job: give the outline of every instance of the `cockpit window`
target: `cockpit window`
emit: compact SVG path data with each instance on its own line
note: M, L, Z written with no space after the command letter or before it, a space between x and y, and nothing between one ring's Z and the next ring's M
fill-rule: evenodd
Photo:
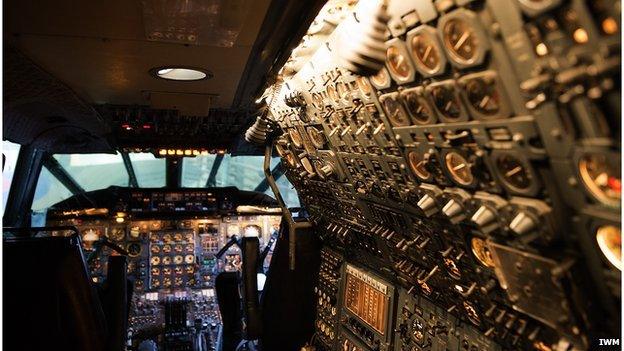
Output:
M129 156L131 163L137 179L138 187L164 187L166 184L166 158L156 158L152 153L130 153Z
M128 186L129 182L129 178L128 173L124 165L121 155L117 154L85 154L55 155L54 157L58 162L76 181L85 191L91 191L106 188L113 185L122 186Z
M53 205L72 196L71 191L64 186L50 171L44 167L41 171L35 192L32 205L32 210L36 212L39 211L44 210Z
M3 203L2 208L3 214L6 204L17 160L19 154L20 146L19 144L12 143L8 141L2 141L2 153L5 157L2 174L3 174L3 183L2 187L3 195Z
M203 155L191 158L184 158L182 170L182 187L217 187L236 186L239 190L256 191L260 191L273 197L274 195L272 191L266 182L263 170L264 156L233 156L225 154L226 155ZM300 207L298 195L286 177L282 176L281 177L278 172L277 183L282 196L288 207ZM280 161L279 157L273 157L271 163L272 170L274 169Z

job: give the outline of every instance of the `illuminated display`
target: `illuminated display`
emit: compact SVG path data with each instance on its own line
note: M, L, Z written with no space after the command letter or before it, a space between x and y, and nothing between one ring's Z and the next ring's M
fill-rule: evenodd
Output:
M385 334L386 322L388 311L388 286L371 276L363 272L352 266L347 266L346 274L345 305L346 309L354 314L367 324L383 335Z

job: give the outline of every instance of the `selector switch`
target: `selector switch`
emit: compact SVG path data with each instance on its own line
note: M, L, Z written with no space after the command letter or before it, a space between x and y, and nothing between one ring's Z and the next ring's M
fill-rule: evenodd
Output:
M481 205L473 215L470 220L472 222L481 228L489 227L495 224L497 215L496 211L485 205Z
M519 235L528 234L536 228L537 224L536 220L529 214L527 212L521 211L514 217L509 225L509 229L511 229L515 234Z
M452 219L462 214L464 210L463 206L457 201L455 199L451 199L446 203L442 209L442 213L450 219Z
M428 194L426 194L418 201L417 205L425 214L426 216L430 216L437 212L438 210L436 204L436 202L434 198Z

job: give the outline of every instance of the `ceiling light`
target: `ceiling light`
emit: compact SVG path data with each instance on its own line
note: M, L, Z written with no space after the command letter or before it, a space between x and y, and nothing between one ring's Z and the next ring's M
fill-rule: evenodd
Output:
M185 81L194 81L208 79L212 78L213 74L203 69L184 67L158 67L150 70L150 74L158 78L170 80Z

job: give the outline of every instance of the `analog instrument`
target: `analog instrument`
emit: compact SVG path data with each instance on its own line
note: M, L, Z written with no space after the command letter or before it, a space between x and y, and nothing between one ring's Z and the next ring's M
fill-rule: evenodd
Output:
M440 47L434 33L423 30L414 35L411 39L410 46L411 44L412 55L418 68L425 73L432 75L436 74L442 70L442 54L440 51Z
M180 242L178 241L182 241L183 237L184 236L180 233L175 233L173 236L173 241Z
M151 287L153 288L157 288L161 286L161 281L158 279L152 279L151 283Z
M164 267L162 271L163 273L163 275L171 275L172 273L172 271L170 267Z
M187 264L192 264L194 261L194 255L186 255L184 259L184 262Z
M161 274L161 272L160 268L154 267L152 268L151 269L151 275L153 276L157 276Z
M194 245L192 244L187 244L185 247L185 252L189 253L193 253L194 251Z
M315 171L313 166L310 161L307 157L305 157L301 159L301 163L306 172L307 172L310 174L315 174Z
M184 257L180 255L175 255L177 256L174 256L173 262L175 265L179 265L183 263L184 259Z
M437 85L431 89L431 93L436 107L439 112L447 119L451 121L459 119L461 116L461 106L456 96L453 88L445 85Z
M335 86L331 84L328 84L326 91L328 98L332 101L336 103L339 103L339 96Z
M178 244L174 246L174 252L177 253L182 253L183 251L183 246Z
M408 59L398 47L392 45L387 48L386 53L386 61L391 73L399 80L407 80L411 74L411 68Z
M167 277L166 276L163 280L163 286L167 288L171 287L172 283L171 278Z
M308 136L309 136L312 143L317 149L322 149L325 145L326 140L325 136L323 132L317 128L313 126L309 126L307 129Z
M174 280L174 285L177 286L182 286L183 282L182 278L180 277L175 277Z
M606 259L615 267L619 270L622 270L621 241L621 229L612 225L606 225L598 228L596 235L596 239L599 247Z
M163 253L167 254L171 253L172 249L171 245L167 244L165 245L163 245L162 250Z
M161 247L157 245L151 245L150 250L152 254L159 254L161 251Z
M449 151L445 156L445 164L447 169L453 180L457 183L461 185L467 186L472 185L475 180L471 170L471 164L460 154L454 151Z
M184 236L184 240L187 242L194 242L194 234L192 233L186 233Z
M172 261L170 256L164 256L162 259L162 264L165 265L169 265L173 262Z
M129 234L131 238L136 239L140 237L140 232L141 234L140 227L138 226L134 226L130 228L130 230Z
M501 176L506 185L513 189L511 190L521 191L530 188L532 184L532 178L531 174L527 169L521 160L519 160L515 155L505 154L497 158L496 165Z
M142 251L142 247L140 243L133 242L129 244L127 248L128 254L129 256L134 257L138 256L141 252Z
M175 267L174 268L174 273L175 275L179 275L183 274L183 266L177 266Z
M121 227L112 227L109 233L109 237L111 240L118 241L122 241L125 237L125 228Z
M323 99L322 94L318 93L312 93L312 102L315 108L320 109L324 108L323 107Z
M276 153L281 157L284 158L288 152L282 144L278 143L276 143L275 146Z
M473 306L469 303L465 301L463 302L464 308L469 319L474 325L478 326L482 323L481 322L479 315L476 310L474 306Z
M386 96L382 101L383 106L386 112L387 117L390 123L395 127L409 126L411 124L409 118L408 118L399 102L391 96Z
M350 98L349 94L350 92L347 86L344 82L338 82L336 85L336 89L338 97L343 100L348 102L349 100L350 102Z
M374 85L379 89L382 89L388 87L390 82L390 78L389 74L386 69L382 68L377 74L371 77L370 78L370 82Z
M493 79L482 77L470 79L466 83L465 88L467 99L474 110L485 116L494 116L498 115L501 109L501 97L498 91L495 81Z
M471 240L471 248L473 254L481 264L487 267L493 268L495 265L490 251L485 240L480 238L474 237Z
M474 62L478 53L480 43L475 33L472 24L461 18L452 18L446 22L443 28L443 39L446 50L454 60L464 64L470 64Z
M303 146L303 140L301 136L298 131L294 128L290 128L292 129L289 129L288 134L292 143L294 147L298 148L302 148Z
M152 256L151 260L150 258L150 263L152 266L156 266L160 264L161 262L161 260L159 256Z
M193 256L191 255L189 255L185 257L185 263L189 264L186 266L184 266L185 272L185 273L190 275L195 273L195 269L193 265L189 265L193 263ZM190 258L188 257L191 256Z
M597 200L606 205L614 207L620 206L621 196L621 179L620 172L612 167L607 160L605 155L595 154L590 154L581 158L578 165L581 178L587 189Z
M171 234L164 234L162 238L162 239L164 243L168 243L172 242L172 238Z
M411 116L414 121L418 124L422 125L431 124L435 123L435 116L429 105L424 98L418 95L415 91L411 90L412 91L405 91L402 95L405 107Z
M431 173L427 169L425 166L425 162L421 154L415 151L411 151L408 155L408 159L410 168L415 175L422 180L427 180L431 177Z
M373 90L373 89L369 81L364 77L360 76L356 78L356 83L359 90L364 96L368 97L372 94Z

